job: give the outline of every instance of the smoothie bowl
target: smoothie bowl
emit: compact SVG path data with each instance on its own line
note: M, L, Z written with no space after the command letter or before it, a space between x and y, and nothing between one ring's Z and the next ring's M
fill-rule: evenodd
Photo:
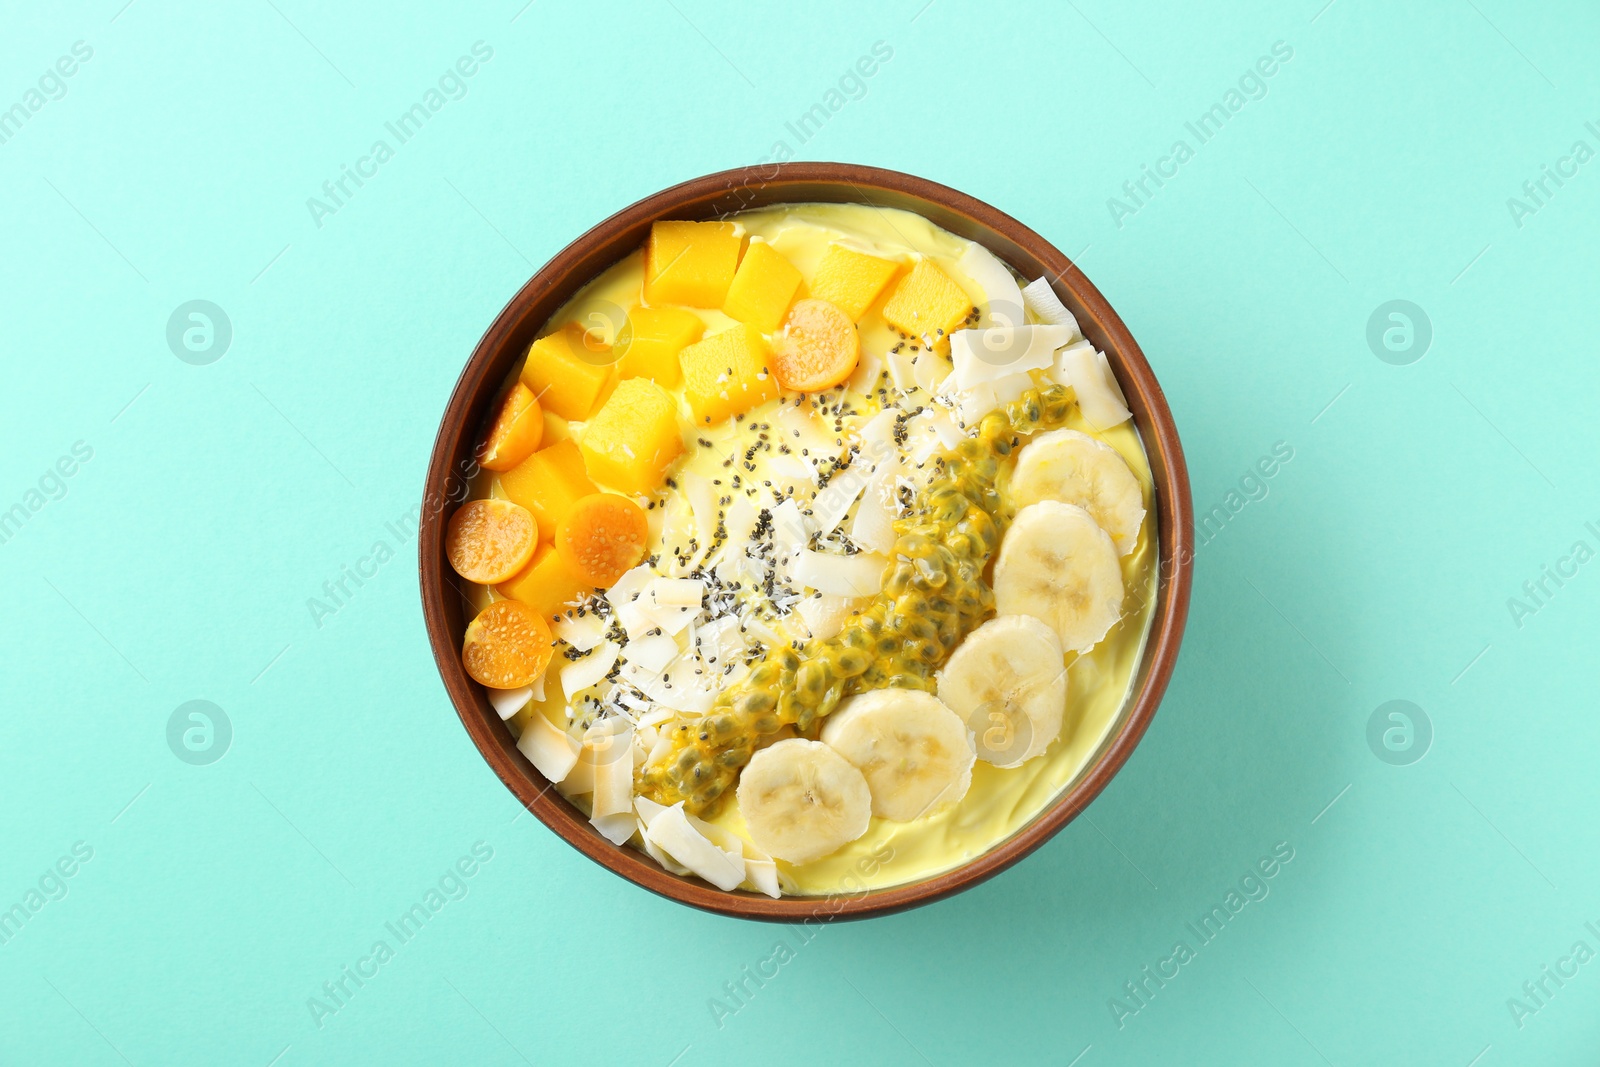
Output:
M1135 342L1098 292L1062 254L1015 220L963 194L908 175L841 164L789 164L707 176L661 192L603 222L559 254L520 291L479 342L451 398L433 450L419 551L425 616L444 683L474 743L522 804L579 850L641 886L699 908L750 918L859 917L925 903L993 875L1040 845L1084 807L1120 767L1152 718L1177 654L1189 597L1192 521L1184 460L1165 400Z

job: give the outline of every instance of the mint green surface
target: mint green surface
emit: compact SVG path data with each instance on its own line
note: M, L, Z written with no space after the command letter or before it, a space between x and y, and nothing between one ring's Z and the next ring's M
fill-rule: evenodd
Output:
M0 1062L22 1064L1157 1064L1572 1064L1593 1062L1600 1031L1600 863L1593 648L1600 607L1595 251L1600 229L1600 98L1594 5L1470 0L1215 5L820 3L765 16L735 3L368 5L106 1L7 6L1 43L0 176L1 440L0 593L6 605L0 869L0 988ZM1187 449L1197 512L1220 508L1198 557L1188 635L1163 709L1127 767L1083 817L1015 869L964 895L912 913L804 934L698 914L640 891L587 861L525 814L479 758L446 699L424 638L409 529L439 413L473 342L532 271L599 218L672 182L771 157L779 140L793 156L904 169L963 189L1026 221L1078 261L1130 325L1163 383ZM233 728L224 758L195 766L168 748L168 717L191 699L219 705ZM1423 308L1433 337L1420 362L1382 361L1367 342L1368 317L1391 299ZM191 299L225 309L232 345L208 366L174 357L167 319ZM406 144L385 129L477 43L493 52ZM383 138L393 155L319 220L306 202ZM307 604L382 542L393 556L320 621ZM1289 57L1232 113L1226 95L1278 41ZM388 927L444 879L436 913L404 944ZM1400 720L1367 721L1389 700L1411 701L1431 722L1431 749ZM870 78L827 96L878 41L893 54ZM1204 144L1185 126L1220 101L1227 122ZM58 83L44 74L80 40L93 54ZM1208 944L1188 928L1216 904L1231 917ZM804 143L787 126L819 102L828 118ZM1177 174L1126 196L1146 165ZM372 976L329 999L346 966Z

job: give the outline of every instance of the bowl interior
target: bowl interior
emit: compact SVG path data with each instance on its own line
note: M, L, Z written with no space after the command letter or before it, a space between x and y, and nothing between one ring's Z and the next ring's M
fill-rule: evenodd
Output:
M517 293L484 334L463 371L444 413L431 457L419 535L420 586L429 638L447 690L472 740L505 784L532 813L590 858L647 889L697 908L745 918L794 921L879 914L923 904L971 886L1020 860L1065 825L1096 796L1125 761L1152 718L1174 665L1187 611L1193 551L1192 511L1184 456L1164 397L1136 342L1103 297L1067 257L1029 228L985 203L936 183L901 173L847 164L790 162L707 175L662 191L605 220L561 251ZM662 218L703 220L778 203L858 203L911 211L962 237L982 243L1024 278L1048 277L1086 336L1111 361L1151 463L1158 527L1157 590L1149 637L1123 710L1091 760L1070 786L1030 823L971 862L917 883L830 897L769 897L741 892L723 892L695 878L676 877L636 850L612 845L516 751L515 739L460 663L466 604L444 557L443 530L450 510L465 497L473 447L498 390L545 322L589 281L644 243L651 223Z

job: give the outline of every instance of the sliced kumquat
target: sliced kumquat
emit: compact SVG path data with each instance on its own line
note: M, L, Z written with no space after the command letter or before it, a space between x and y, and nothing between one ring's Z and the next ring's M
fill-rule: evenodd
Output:
M489 431L479 449L480 465L495 472L509 470L537 450L543 437L545 424L542 410L535 393L525 384L518 380L505 395Z
M597 493L578 499L561 522L555 535L555 546L583 581L594 587L608 588L644 558L649 535L647 518L644 510L630 498L615 494Z
M860 342L857 330L847 313L832 303L817 299L801 299L794 304L781 330L773 339L771 365L779 384L785 388L805 392L820 392L843 382L855 371L860 355Z
M499 499L478 499L464 504L450 518L446 533L446 554L453 568L469 581L487 585L505 581L519 572L531 559L539 540L538 522L528 510L511 501Z
M549 625L535 608L514 600L498 600L488 606L467 626L462 653L464 667L473 679L490 688L512 689L531 684L544 673L552 657L553 643Z

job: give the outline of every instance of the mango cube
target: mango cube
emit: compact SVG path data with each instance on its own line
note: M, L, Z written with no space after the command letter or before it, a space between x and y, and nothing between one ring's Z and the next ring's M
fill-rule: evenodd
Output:
M623 350L618 369L622 378L647 378L668 389L674 389L681 383L682 375L678 357L683 348L699 340L704 332L704 321L692 312L679 308L641 307L629 311L623 339L618 343Z
M604 485L627 492L650 493L660 486L668 466L684 449L674 398L656 383L643 378L632 378L622 381L584 429L580 446L589 475Z
M647 245L643 289L646 300L652 304L677 304L703 308L721 308L739 261L742 239L731 222L660 221L653 223Z
M532 607L548 620L558 617L580 596L591 591L572 567L551 544L542 544L526 567L516 575L495 587L496 592L503 597L519 601Z
M557 525L578 499L598 491L587 474L583 457L576 442L567 437L534 453L513 468L498 475L500 487L509 499L532 512L537 522L541 542L553 540Z
M587 419L610 378L612 358L610 351L576 326L568 326L557 332L532 342L520 378L536 395L543 408L565 418L580 421Z
M785 257L763 241L752 241L739 265L728 290L722 309L730 317L753 326L765 333L773 333L781 322L802 280L802 275Z
M684 349L680 354L685 383L685 394L693 412L696 425L714 425L778 395L781 387L767 366L769 347L760 330L746 324L718 333Z
M890 325L908 336L926 338L929 345L939 345L948 340L948 335L965 321L975 310L970 299L957 283L930 261L925 259L917 262L913 268L896 286L883 308L883 316Z
M567 420L545 409L543 413L544 425L542 439L542 444L546 447L571 436L570 426Z
M897 263L859 252L834 243L824 253L810 287L812 297L829 301L842 309L854 322L860 320L900 267Z

